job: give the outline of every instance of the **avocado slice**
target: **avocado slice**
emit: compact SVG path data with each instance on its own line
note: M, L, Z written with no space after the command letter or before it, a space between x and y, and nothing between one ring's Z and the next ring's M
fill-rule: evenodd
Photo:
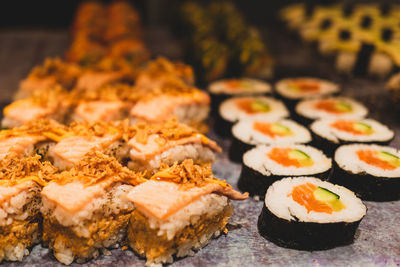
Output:
M290 151L288 155L289 157L289 158L298 160L299 163L303 166L311 166L315 163L314 162L309 155L302 151L298 149L293 149L295 150Z
M290 128L278 123L273 123L275 124L272 124L271 128L272 132L281 134L286 135L288 135L292 133L290 129Z
M348 104L344 102L337 102L335 106L338 111L345 112L351 112L352 110L352 109L351 105Z
M323 202L328 202L335 201L341 198L340 197L340 196L327 189L322 187L318 187L314 192L314 195L315 199L316 199Z
M379 151L377 157L378 155L378 158L387 162L388 162L394 166L399 167L400 167L400 158L398 157L397 156L385 151Z
M368 124L361 122L356 122L355 124L354 122L353 128L357 131L364 133L372 133L373 131L372 127Z
M257 100L256 100L251 103L251 108L253 111L260 112L266 112L270 111L270 106L267 104Z

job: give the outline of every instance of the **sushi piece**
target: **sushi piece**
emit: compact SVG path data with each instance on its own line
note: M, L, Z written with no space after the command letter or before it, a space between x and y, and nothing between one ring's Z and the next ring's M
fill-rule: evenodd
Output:
M399 151L392 147L366 144L352 144L340 146L336 151L334 157L335 163L334 175L331 181L344 186L353 191L364 200L379 201L391 201L400 199L400 155Z
M367 115L368 111L366 107L360 103L350 98L344 97L328 97L326 98L305 100L301 101L296 105L295 110L297 114L296 119L301 123L305 125L310 124L313 120L320 119L357 119L365 117Z
M241 119L254 118L261 118L271 120L283 118L289 116L289 113L284 104L280 101L270 97L256 96L246 96L242 97L236 97L228 99L222 102L220 106L215 128L218 134L224 136L231 136L231 129L234 123Z
M294 178L285 178L272 184L266 193L264 205L258 220L258 227L260 234L272 242L279 246L302 250L323 250L350 244L354 242L355 234L359 224L366 214L367 209L360 199L352 192L344 187L337 185L312 177L296 177Z
M72 121L83 122L94 122L98 121L109 122L123 119L127 117L129 112L129 107L132 106L119 100L111 101L106 101L99 100L97 101L83 101L79 103L76 107L72 116Z
M140 121L150 123L163 122L174 116L177 117L180 122L185 123L198 129L204 128L205 121L208 117L210 107L210 98L207 93L194 87L186 85L184 82L174 77L173 79L166 82L159 88L154 89L147 93L138 101L136 103L130 111L130 115L132 123L135 123Z
M258 146L246 152L243 156L242 170L238 182L238 186L241 191L248 192L252 195L263 197L269 186L276 181L288 176L317 176L324 179L328 178L332 166L331 159L327 157L319 150L313 147L309 146L293 144L281 144L283 145L262 146Z
M130 214L134 208L133 204L126 199L126 194L136 185L145 181L142 177L134 173L127 168L120 165L114 158L106 156L100 153L93 153L84 158L72 169L51 176L52 181L44 187L41 193L43 204L41 211L43 218L43 243L51 249L56 259L62 263L68 265L74 261L82 263L99 256L100 252L107 253L107 248L117 248L125 238Z
M210 84L208 88L208 92L210 93L212 101L212 109L217 111L220 103L230 97L236 96L257 95L263 95L272 93L271 86L267 83L261 80L254 79L250 78L234 78L230 79L226 79L217 81Z
M310 126L310 128L313 134L313 145L323 150L326 155L333 156L335 150L341 145L348 143L374 143L384 145L388 145L394 137L394 132L384 125L373 119L321 119L313 122Z
M137 186L129 192L127 198L134 203L136 209L132 212L128 229L128 244L135 252L147 259L147 264L173 263L175 257L179 258L194 255L194 252L207 245L212 239L217 237L222 233L227 233L226 225L233 214L233 207L228 199L243 200L247 198L247 194L242 194L232 189L226 182L214 178L211 169L211 165L195 165L192 160L185 160L183 163L164 168L152 176L150 180Z
M47 58L42 65L34 67L26 78L20 82L19 88L17 92L14 97L15 100L26 98L32 95L36 92L49 90L57 85L58 85L67 90L73 89L78 78L81 73L81 69L76 65L72 63L63 62L60 58Z
M1 122L1 126L4 128L12 128L21 126L32 120L36 120L45 118L55 120L61 123L64 123L73 103L66 91L57 85L56 87L51 88L47 91L40 92L40 91L35 92L31 97L23 99L17 100L6 106L3 111L4 116Z
M241 120L232 127L232 142L229 151L229 158L233 161L238 162L242 162L242 157L244 153L258 145L289 144L306 144L311 142L311 134L305 127L293 121L284 119L275 121L259 119L244 119L246 120Z
M163 123L147 125L141 122L129 128L132 136L127 142L129 149L129 156L128 167L136 171L146 171L151 175L160 168L162 164L172 165L175 162L181 162L187 159L191 159L197 163L212 163L215 159L215 153L221 152L221 148L216 143L192 128L186 125L179 123L175 117Z
M77 81L77 83L73 90L78 91L95 91L104 86L117 83L123 80L125 76L124 72L116 71L104 71L92 70L84 71Z
M92 123L71 123L69 130L60 137L56 145L50 148L49 155L54 165L61 170L69 169L78 163L89 153L98 152L115 157L117 160L122 161L127 155L127 149L125 149L124 142L122 139L122 129L116 125L109 123L96 122Z
M1 174L0 181L0 263L4 260L11 261L22 261L23 257L29 254L29 249L34 245L41 241L41 218L40 213L41 201L40 192L42 187L48 182L47 177L58 171L48 162L42 163L39 155L28 157L18 157L10 155L0 161L0 170Z
M290 108L294 109L295 104L300 100L307 99L316 98L334 94L337 94L340 90L339 86L332 82L325 80L316 78L304 77L300 77L296 78L289 78L283 79L277 82L275 86L276 90Z

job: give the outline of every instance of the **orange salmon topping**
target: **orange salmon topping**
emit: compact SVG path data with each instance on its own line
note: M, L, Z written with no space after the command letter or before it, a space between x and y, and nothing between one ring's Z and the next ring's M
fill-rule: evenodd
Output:
M323 202L316 199L314 195L314 191L318 188L314 184L308 183L304 183L306 184L299 185L293 188L292 192L287 196L292 196L293 200L306 208L308 213L311 211L329 213L327 214L332 214L332 208L327 204Z
M339 109L337 106L337 102L329 99L325 99L327 100L319 100L315 106L316 109L322 110L326 112L337 114L341 114L349 112L349 111L343 109Z
M295 79L289 84L298 90L304 92L318 92L320 88L320 84L316 82L304 79Z
M297 168L307 166L312 166L314 162L310 159L309 161L305 162L301 161L297 159L293 158L290 157L290 152L294 150L291 148L272 148L268 154L267 155L269 158L282 165L286 167L291 167L293 166Z
M339 120L332 123L331 126L339 130L351 133L357 135L366 135L367 133L360 131L354 128L355 121L343 120Z
M379 158L378 156L378 152L374 150L359 150L355 152L358 155L359 159L370 165L380 168L384 170L392 170L396 169L396 166L394 166L390 163Z
M241 80L237 79L232 79L227 81L226 80L225 85L231 89L235 89L239 88L242 84Z
M276 137L286 136L288 134L281 132L277 132L272 130L273 123L259 122L254 122L253 127L253 129L262 133L269 136L274 139Z

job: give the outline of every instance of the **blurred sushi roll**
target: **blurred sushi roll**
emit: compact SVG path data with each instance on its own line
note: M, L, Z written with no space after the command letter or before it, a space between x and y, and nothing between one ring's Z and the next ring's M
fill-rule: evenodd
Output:
M272 93L271 87L268 83L261 80L243 77L241 78L234 78L219 80L211 83L208 87L208 92L210 93L212 104L212 109L217 112L219 105L225 100L231 97L238 96L264 95Z
M303 100L298 103L295 108L296 114L296 120L297 120L304 125L309 125L313 120L320 119L353 119L362 118L366 116L368 112L367 108L360 103L350 98L344 97L324 97L326 98L315 99Z
M68 265L74 261L82 263L99 256L101 252L106 253L108 248L117 248L125 238L130 214L134 208L133 204L126 199L126 194L136 185L144 181L142 177L123 167L114 159L95 152L83 160L71 170L58 173L51 177L52 181L44 187L41 193L43 202L41 210L43 217L43 242L52 250L55 257L59 262Z
M303 250L324 250L353 243L355 238L355 234L359 224L366 214L367 209L360 199L352 192L344 187L337 185L312 177L296 177L294 178L285 178L272 184L266 193L264 205L258 220L258 228L261 235L277 245L288 248Z
M349 143L374 143L383 145L387 145L394 139L394 132L386 126L375 120L371 119L321 119L313 122L310 126L313 136L313 145L323 150L326 155L333 156L335 150L341 145Z
M118 83L122 81L126 78L125 73L117 70L109 71L111 70L94 69L90 69L84 71L79 77L75 86L73 90L76 91L95 91L107 85Z
M311 142L311 134L305 127L293 121L284 119L276 120L268 120L259 118L261 119L249 119L239 120L232 128L232 142L228 153L230 160L237 162L242 162L242 158L244 153L258 145L290 144L306 144Z
M253 196L259 196L263 197L269 186L276 181L288 176L317 176L323 179L327 179L329 175L332 166L331 159L325 156L322 151L310 146L294 144L278 144L280 145L262 146L258 146L246 152L243 156L242 170L238 182L238 186L241 191L248 192Z
M45 91L59 85L63 88L67 90L71 90L75 85L77 80L81 73L81 69L76 65L72 63L63 62L60 58L47 58L42 65L36 66L32 70L25 79L20 82L19 88L14 98L16 100L28 97L40 91Z
M175 162L179 163L187 159L191 159L196 163L212 163L216 158L215 154L221 152L221 148L213 141L189 126L179 123L175 117L163 123L147 125L143 123L140 123L132 126L130 131L132 136L127 142L129 150L129 160L127 164L130 169L138 171L145 171L152 176L163 164L171 165Z
M175 257L180 258L192 255L222 233L227 233L226 225L233 214L233 206L229 200L242 200L247 198L247 194L242 194L234 190L224 181L220 181L213 176L210 165L196 165L189 159L180 164L175 164L170 167L166 167L153 175L149 181L137 186L130 191L127 198L134 203L136 209L132 212L128 229L128 244L139 255L146 258L148 265L172 263Z
M3 112L4 116L1 122L1 126L4 128L12 128L24 125L25 124L30 121L44 118L56 120L63 123L65 120L72 107L72 101L67 92L63 88L58 85L56 85L44 91L38 91L28 98L20 99L13 102L4 108Z
M124 142L122 138L122 129L116 125L111 123L96 122L92 123L72 123L66 133L59 137L58 142L49 150L49 155L55 167L61 170L63 170L71 168L77 164L89 153L98 152L111 156L120 161L127 157L127 149L123 146Z
M332 182L342 185L354 191L360 197L365 200L376 201L392 201L400 199L400 154L397 149L391 147L366 144L351 144L341 146L336 150L334 158L335 162L335 167Z
M22 261L23 257L29 254L29 249L33 246L41 241L41 216L40 214L41 202L40 190L48 181L46 178L57 171L49 162L42 163L38 155L27 157L17 157L10 155L0 161L0 170L2 174L0 180L0 263L4 260L11 261Z
M207 93L194 87L189 86L179 79L174 78L166 81L162 85L146 93L133 107L129 113L132 123L141 122L155 123L165 121L172 117L177 117L179 121L200 129L204 128L210 109L210 98Z
M216 123L216 130L219 135L226 136L231 136L231 129L234 123L241 119L254 118L261 118L270 120L282 118L289 116L289 112L281 101L275 99L270 97L258 96L245 96L241 97L236 97L225 100L220 106Z
M325 80L316 78L306 77L299 77L297 78L289 78L283 79L279 81L275 84L275 88L277 92L283 99L290 109L293 110L295 105L299 100L315 98L336 94L341 90L338 85L332 82Z

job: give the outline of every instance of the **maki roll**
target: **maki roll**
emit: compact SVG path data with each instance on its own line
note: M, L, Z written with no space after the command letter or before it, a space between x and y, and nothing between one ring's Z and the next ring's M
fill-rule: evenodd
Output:
M276 181L288 176L317 176L323 178L328 178L331 168L331 159L327 157L319 150L310 146L292 144L292 145L259 146L247 152L243 155L243 159L242 170L238 182L238 186L241 191L249 192L251 195L264 196L266 191L270 185Z
M289 113L284 104L280 101L270 97L256 96L247 96L243 97L237 97L228 99L223 102L222 103L219 108L219 113L217 117L216 128L217 133L223 136L230 136L232 127L234 123L241 119L254 118L260 118L272 120L287 117Z
M360 103L350 98L344 97L328 97L328 98L304 100L300 102L296 105L295 110L297 114L296 119L301 123L305 125L310 124L313 120L320 119L353 119L362 118L366 116L368 112L367 108Z
M241 162L244 153L258 145L287 144L303 144L311 142L311 135L305 127L293 121L283 119L274 121L259 119L250 119L246 120L241 120L232 127L232 133L233 139L229 151L229 157L232 161Z
M84 158L72 169L51 176L52 181L45 186L41 192L43 203L41 210L43 217L43 243L51 249L56 259L62 263L68 265L75 261L81 263L99 256L100 252L106 253L108 248L117 248L125 237L130 214L134 208L133 204L126 199L126 195L133 187L145 181L141 176L134 173L127 168L122 166L114 159L99 153L93 153Z
M247 198L247 194L242 194L234 190L225 182L214 178L211 169L211 164L205 165L195 165L192 160L186 160L182 163L170 167L166 166L152 176L150 180L132 189L126 197L134 203L136 209L132 212L128 229L128 245L141 256L146 257L148 265L173 262L175 257L179 258L194 255L194 252L207 245L212 239L218 237L222 232L227 233L226 226L233 213L233 206L229 200L243 200Z
M294 105L300 100L320 97L338 93L340 89L338 85L332 82L325 80L316 78L304 77L300 77L298 78L291 78L283 79L277 82L275 86L276 90L288 105L292 109L294 109Z
M341 146L336 150L334 158L335 162L335 168L332 182L340 184L347 187L353 191L364 200L381 201L391 201L400 199L400 152L394 148L383 146L367 144L351 144Z
M263 95L271 93L271 86L267 83L261 80L254 79L248 78L233 78L231 79L226 79L217 81L210 84L208 90L211 96L212 102L212 109L216 111L221 103L223 101L229 98L234 96L257 95Z
M373 119L323 119L313 122L310 126L313 136L313 145L323 150L325 154L332 156L334 152L340 145L348 143L374 143L386 145L394 138L394 132L384 125Z
M29 254L29 248L41 241L41 218L40 214L41 200L40 193L42 186L47 183L47 177L57 171L48 161L44 163L40 162L40 156L37 155L29 157L16 157L12 155L0 160L0 170L1 174L0 181L0 263L4 260L13 261L22 261L23 257Z
M302 250L322 250L345 245L351 244L354 240L355 233L360 222L366 214L367 209L360 199L352 192L344 187L332 184L313 177L297 177L295 178L285 178L272 184L267 191L263 208L258 220L258 228L262 236L280 246Z

